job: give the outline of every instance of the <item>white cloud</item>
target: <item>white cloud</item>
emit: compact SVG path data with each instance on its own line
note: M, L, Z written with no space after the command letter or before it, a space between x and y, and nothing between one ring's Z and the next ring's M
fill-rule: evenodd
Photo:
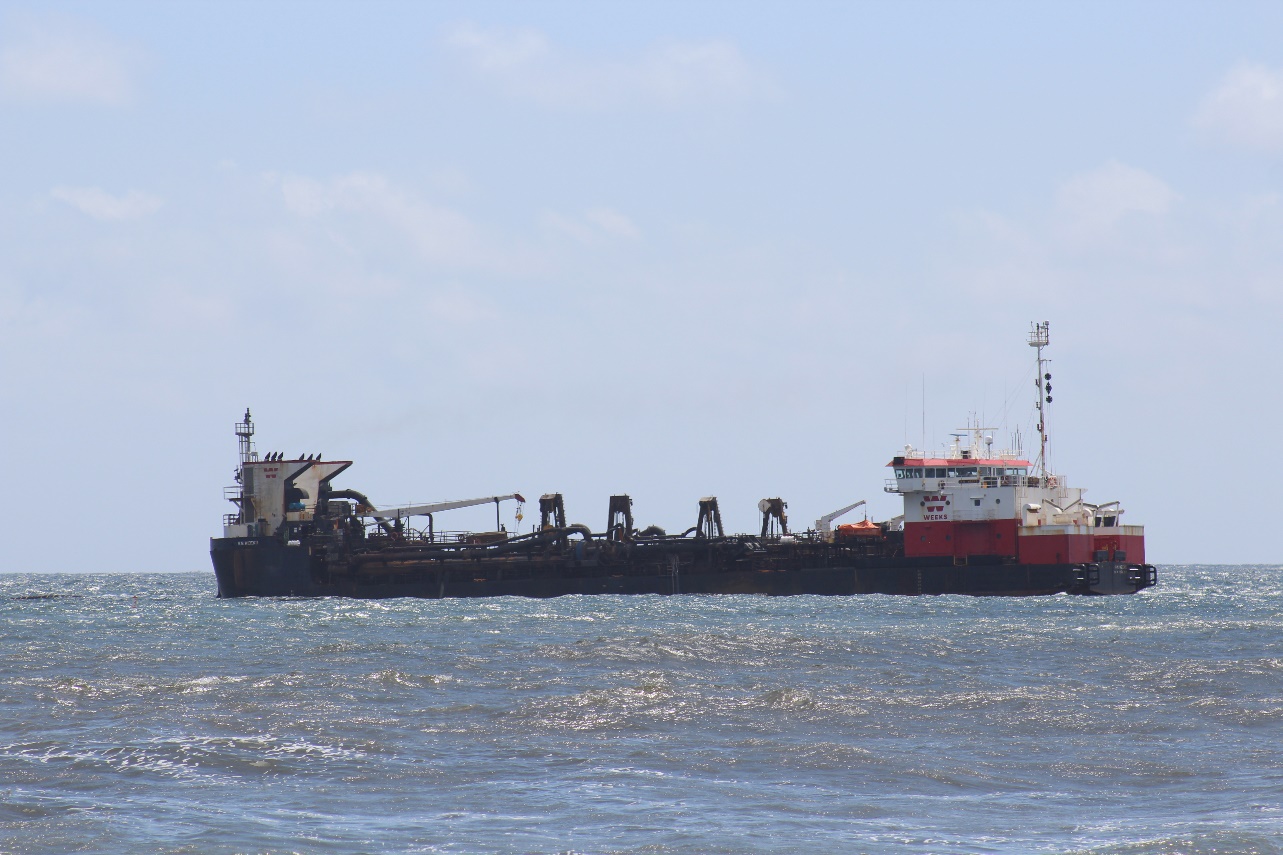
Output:
M544 211L540 218L542 224L546 227L571 237L582 243L588 244L597 243L602 237L635 240L641 238L641 231L630 218L620 212L610 208L599 207L588 210L582 217L567 216L553 211Z
M639 76L640 88L658 100L671 104L723 98L746 99L766 92L771 88L753 70L734 44L720 41L699 43L671 43L652 52L641 63Z
M152 214L162 206L163 200L159 197L136 190L132 190L119 196L113 195L97 187L78 187L58 186L51 191L51 196L70 205L85 214L96 219L107 221L115 221L140 218Z
M31 22L19 27L0 46L0 95L7 100L37 102L81 102L116 105L127 102L133 95L132 64L129 52L120 45L73 22L62 18L50 21Z
M1127 216L1134 213L1159 215L1167 213L1180 196L1160 179L1143 170L1111 160L1103 166L1074 176L1060 186L1057 196L1058 209L1070 230L1085 235L1109 232Z
M279 183L286 208L293 213L306 217L314 217L332 210L336 207L341 184L352 180L352 178L338 179L328 185L314 179L294 175L277 176L270 173L267 177L271 181Z
M587 212L587 220L609 235L631 239L639 238L641 233L634 223L625 215L615 210L608 208L596 208Z
M537 31L526 29L505 33L483 30L471 23L463 23L454 28L447 38L449 44L467 53L474 64L483 71L501 72L517 68L545 58L550 52L546 37Z
M1026 305L1041 315L1073 314L1084 304L1098 305L1120 314L1160 311L1248 319L1271 316L1283 303L1283 252L1276 238L1283 226L1283 197L1271 191L1232 196L1219 192L1215 200L1183 195L1146 170L1113 162L1079 173L1061 184L1038 205L1017 212L969 211L957 216L957 245L943 269L963 294L1009 306Z
M595 238L594 231L585 223L573 218L549 210L541 213L540 222L545 228L563 234L583 243L591 243Z
M1220 86L1204 98L1194 118L1195 124L1213 136L1231 144L1259 150L1283 150L1283 69L1272 69L1262 65L1243 64L1229 71L1222 80Z
M428 202L392 184L382 175L358 172L324 181L302 176L269 174L266 179L279 185L286 208L295 214L308 219L323 219L336 216L350 216L376 223L409 241L420 257L432 263L462 266L501 267L505 256L488 245L481 231L470 218L457 211ZM348 244L348 238L334 238Z
M640 56L624 60L606 60L575 57L554 49L544 34L530 29L508 32L486 31L473 24L460 24L448 36L447 43L458 50L475 70L514 96L555 107L601 107L639 101L674 107L721 101L741 101L774 94L778 88L764 74L753 68L735 45L726 41L670 42L654 47Z

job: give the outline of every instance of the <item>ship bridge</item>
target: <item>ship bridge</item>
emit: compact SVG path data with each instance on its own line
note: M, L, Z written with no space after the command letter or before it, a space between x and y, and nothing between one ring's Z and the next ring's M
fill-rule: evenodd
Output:
M894 477L886 480L885 492L904 493L943 487L951 484L960 485L970 484L988 488L1023 486L1035 486L1040 482L1038 478L1029 476L1030 463L1026 460L1003 458L976 459L971 457L937 458L897 456L887 465L894 470Z

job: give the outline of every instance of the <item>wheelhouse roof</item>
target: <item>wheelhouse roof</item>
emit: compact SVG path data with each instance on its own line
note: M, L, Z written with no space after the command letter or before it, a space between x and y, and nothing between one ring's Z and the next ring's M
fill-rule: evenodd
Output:
M890 467L949 467L972 466L985 466L1011 468L1030 467L1029 461L1021 459L962 458L906 458L898 457L886 465Z

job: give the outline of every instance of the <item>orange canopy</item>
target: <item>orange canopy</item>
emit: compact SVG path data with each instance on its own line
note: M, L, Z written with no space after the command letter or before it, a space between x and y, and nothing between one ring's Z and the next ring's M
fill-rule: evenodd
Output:
M842 524L837 527L837 534L842 537L861 536L880 536L882 532L881 528L875 523L868 520L866 520L853 524Z

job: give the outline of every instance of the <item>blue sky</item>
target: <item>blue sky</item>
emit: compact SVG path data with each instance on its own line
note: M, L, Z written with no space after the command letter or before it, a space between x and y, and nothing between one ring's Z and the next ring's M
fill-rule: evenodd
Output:
M728 525L753 530L758 498L782 495L798 522L866 497L878 519L896 513L895 497L882 493L885 462L907 441L940 442L975 412L1006 434L1032 426L1027 323L1052 321L1054 466L1097 501L1123 499L1129 523L1147 524L1151 559L1170 562L1278 562L1272 502L1236 473L1272 443L1279 420L1283 118L1283 8L1276 4L222 3L98 3L0 3L0 356L8 487L1 502L7 571L205 570L236 457L231 427L248 405L259 423L260 449L355 459L343 482L388 503L561 490L574 519L600 528L611 492L631 492L641 524L692 525L699 496L718 494ZM451 524L486 525L463 511Z

